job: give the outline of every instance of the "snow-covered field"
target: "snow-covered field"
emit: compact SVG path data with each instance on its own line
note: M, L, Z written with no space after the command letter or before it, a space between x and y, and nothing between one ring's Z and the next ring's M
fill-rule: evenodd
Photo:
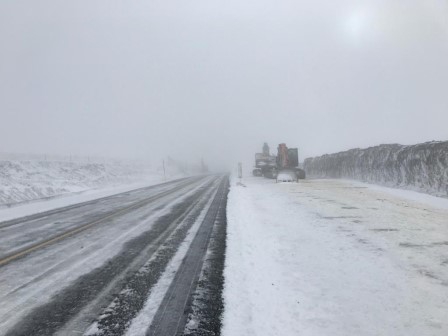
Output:
M138 186L153 184L164 180L163 170L145 163L115 161L99 163L60 161L16 160L0 160L0 208L13 207L38 200L49 199L61 196L91 192L103 191L107 189L113 189L131 185ZM167 178L171 179L186 176L176 167L167 166Z
M399 336L448 335L448 200L411 192L340 180L307 180L296 183L277 184L271 180L250 177L243 179L244 186L238 186L233 179L228 204L228 236L224 294L225 306L223 336L248 335L311 335L315 336L382 335Z

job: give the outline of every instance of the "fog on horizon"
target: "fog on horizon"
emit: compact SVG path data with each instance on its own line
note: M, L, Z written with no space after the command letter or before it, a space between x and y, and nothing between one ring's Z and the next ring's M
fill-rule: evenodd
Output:
M214 0L172 1L125 1L109 0L64 2L53 0L2 1L0 6L0 152L72 154L147 159L169 156L183 160L198 160L202 157L213 168L251 159L266 141L274 151L280 141L299 148L301 158L384 143L411 144L434 140L448 140L448 2L444 0L393 0L340 1L260 0L219 2Z

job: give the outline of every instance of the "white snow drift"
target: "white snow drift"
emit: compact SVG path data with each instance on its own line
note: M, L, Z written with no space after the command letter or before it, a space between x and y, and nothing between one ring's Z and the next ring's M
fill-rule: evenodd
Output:
M143 163L118 161L98 163L62 161L16 160L1 160L0 165L0 207L11 206L26 202L95 189L101 189L139 183L153 184L164 179L162 168ZM167 178L182 177L192 172L182 171L178 166L166 164Z
M443 142L431 142L408 146L394 144L377 146L365 149L352 149L348 151L306 159L304 163L307 176L315 178L343 178L396 187L415 190L441 196L448 196L448 141Z
M391 193L385 188L338 180L309 180L299 183L277 184L265 179L248 178L243 181L246 187L232 183L228 205L228 241L224 289L225 306L223 336L247 335L318 336L378 335L395 336L448 335L447 311L448 307L448 200L427 196L420 198L405 191L399 196L397 189Z

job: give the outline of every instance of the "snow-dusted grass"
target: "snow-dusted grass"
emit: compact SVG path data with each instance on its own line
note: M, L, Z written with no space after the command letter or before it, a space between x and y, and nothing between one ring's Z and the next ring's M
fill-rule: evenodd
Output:
M98 163L87 163L56 161L0 161L0 205L9 206L25 202L72 193L82 192L88 190L140 182L146 178L154 178L155 173L148 166L131 164L117 163L102 164Z
M57 197L68 194L81 193L87 191L117 187L134 184L150 184L163 181L164 177L163 171L148 164L133 162L120 162L94 163L59 161L12 161L2 160L0 164L0 208L15 206L39 200ZM176 166L167 166L167 175L168 179L186 176Z
M166 179L163 172L146 164L131 162L122 162L94 163L58 161L8 161L2 160L0 164L0 222L26 216L104 197L144 187L187 176L176 167L172 166L167 167Z
M315 336L380 335L448 335L448 200L432 197L405 197L395 191L341 180L308 180L297 183L280 184L261 178L247 178L243 180L245 187L232 182L228 205L228 234L224 297L225 305L223 336L248 335L311 335Z

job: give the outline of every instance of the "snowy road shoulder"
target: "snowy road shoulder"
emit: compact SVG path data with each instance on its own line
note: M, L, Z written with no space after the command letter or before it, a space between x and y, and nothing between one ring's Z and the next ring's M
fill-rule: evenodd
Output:
M223 335L345 335L446 335L448 331L446 316L448 304L448 212L441 203L432 205L375 188L345 181L327 180L311 180L295 184L276 184L269 180L258 178L248 178L244 180L246 188L239 186L233 180L228 205L228 234L224 297L225 303Z
M165 182L158 178L153 178L155 179L131 184L97 189L93 189L77 193L69 193L57 196L49 199L35 200L28 203L10 207L0 207L0 222L7 221L44 212L64 207L91 201L94 200L147 187L156 185Z

